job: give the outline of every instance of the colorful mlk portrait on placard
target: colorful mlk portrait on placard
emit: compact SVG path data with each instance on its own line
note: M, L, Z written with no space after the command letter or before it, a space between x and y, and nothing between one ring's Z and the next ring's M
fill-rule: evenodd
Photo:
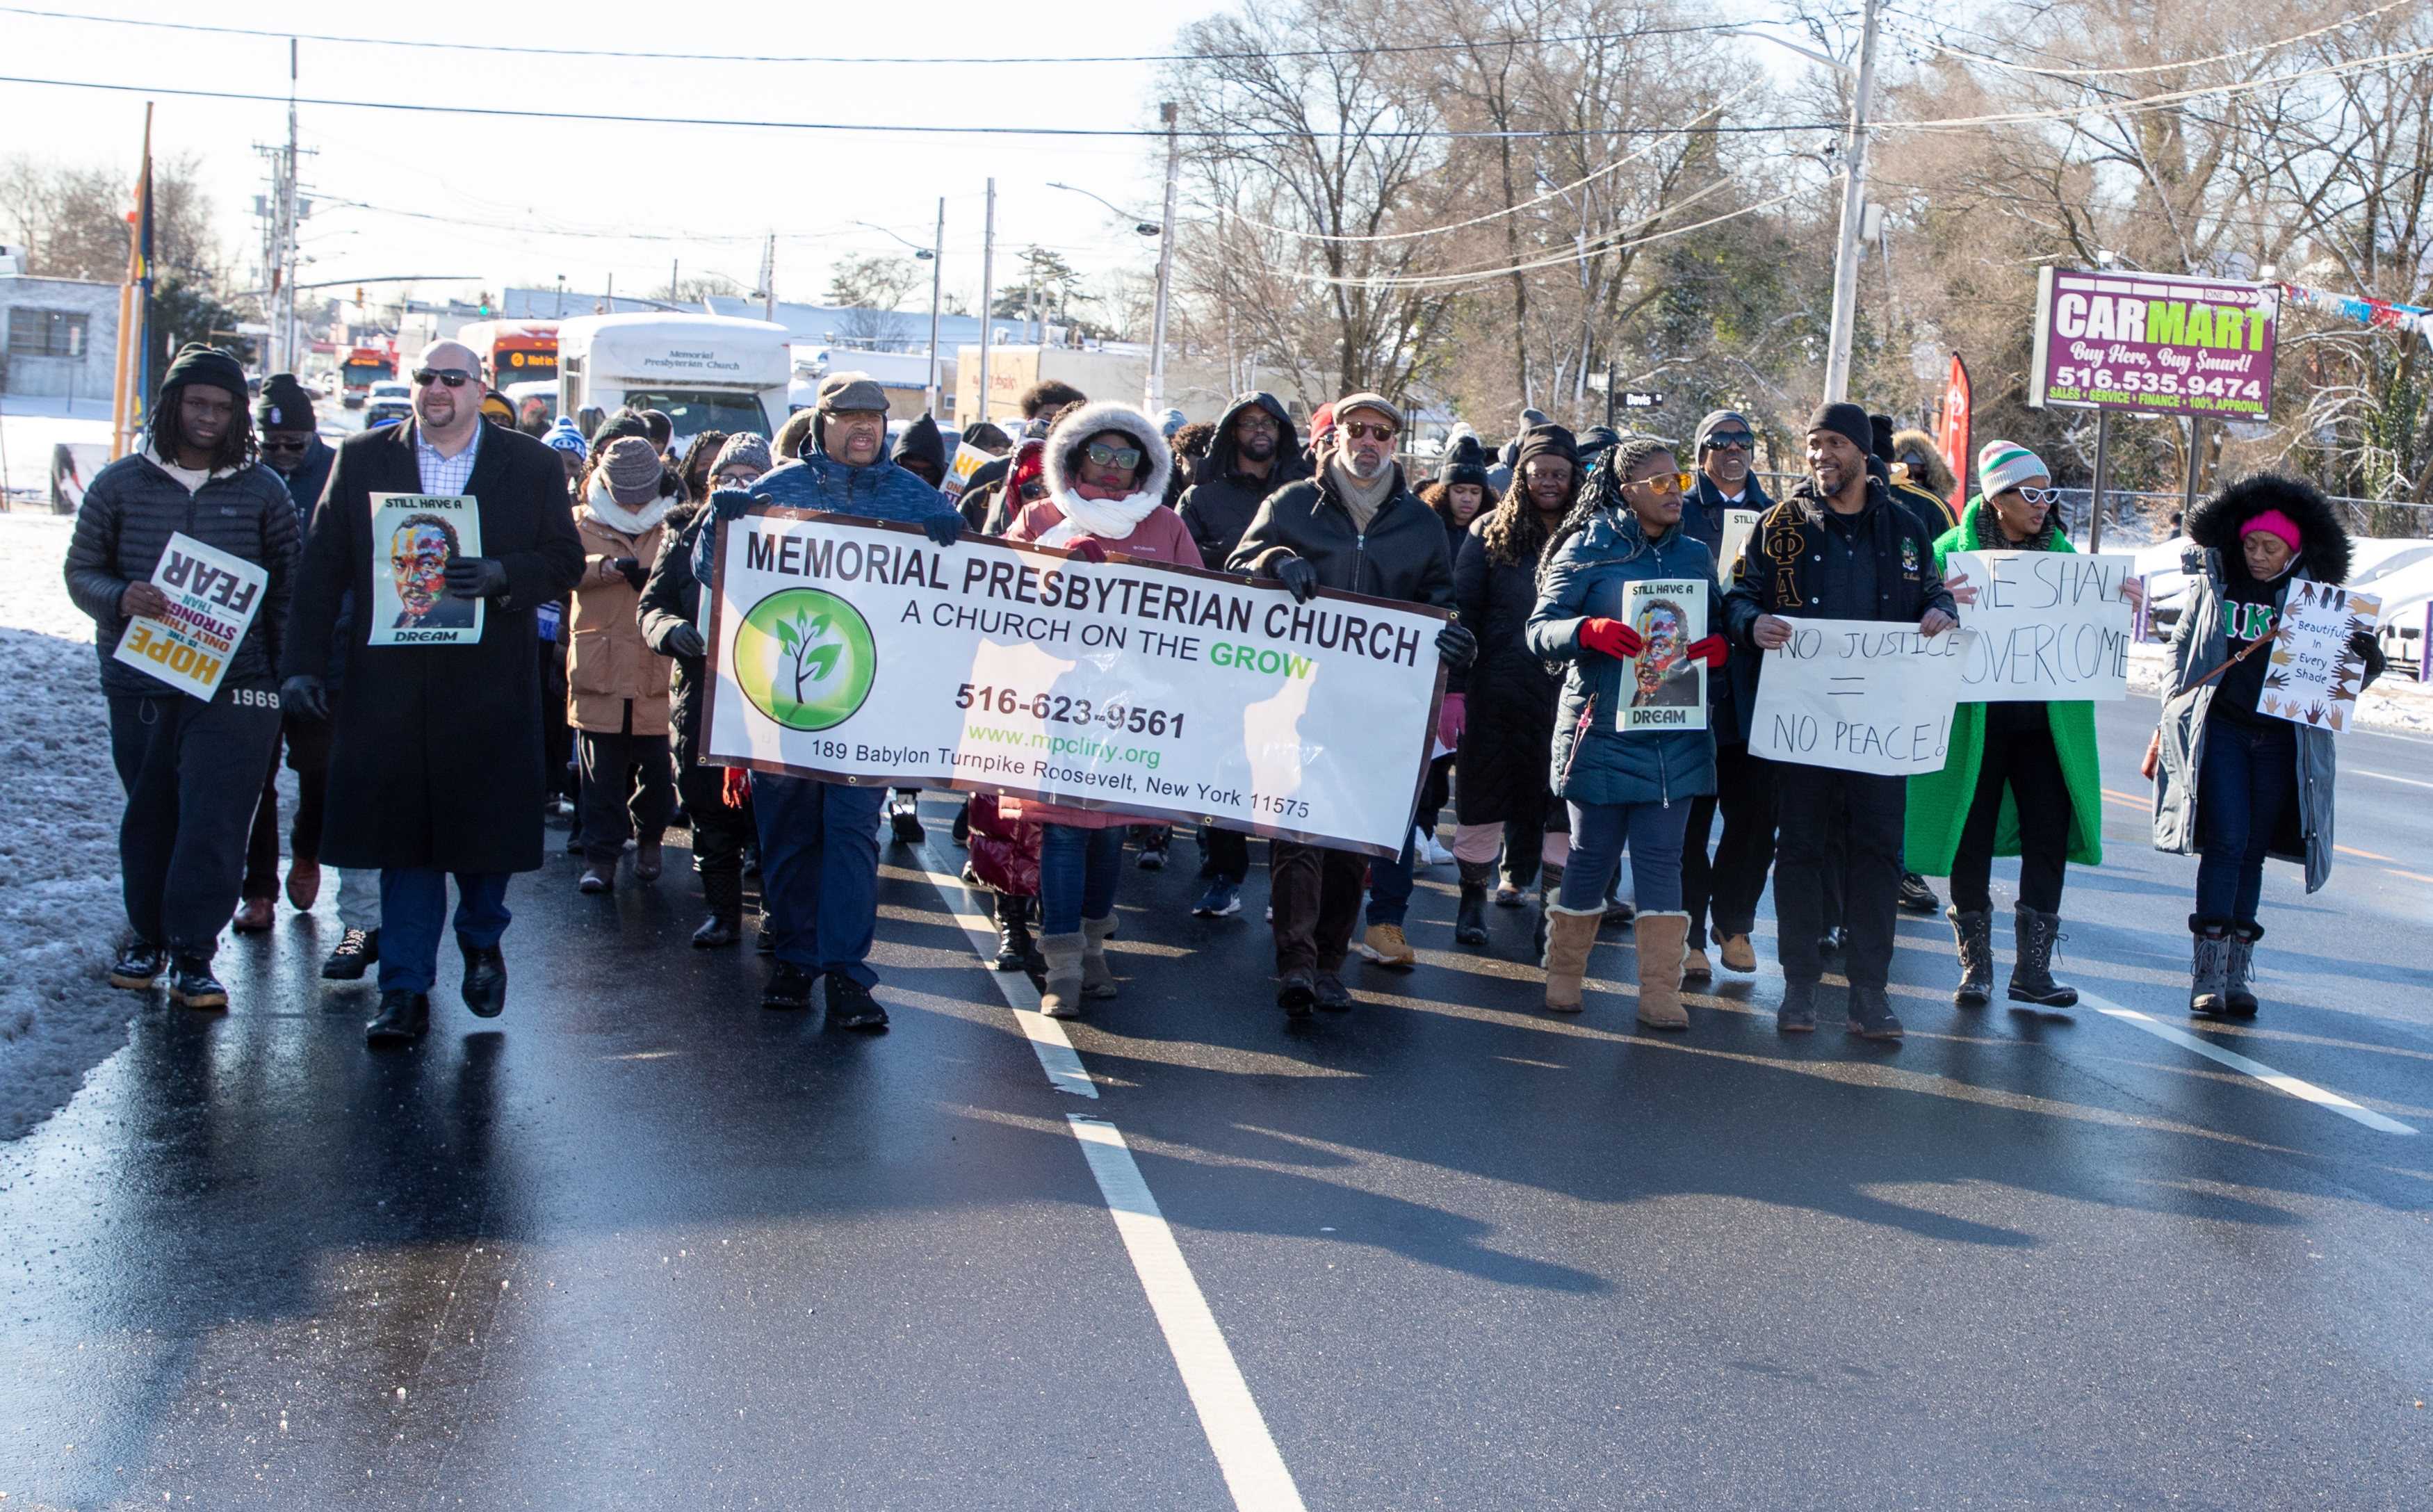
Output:
M472 644L480 641L484 624L484 602L449 596L445 573L452 559L481 555L478 501L468 497L383 494L373 496L372 565L373 608L366 643L373 646L410 644Z

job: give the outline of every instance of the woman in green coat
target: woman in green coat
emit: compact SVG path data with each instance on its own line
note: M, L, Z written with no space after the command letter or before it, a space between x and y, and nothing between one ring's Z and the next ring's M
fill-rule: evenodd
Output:
M1948 875L1952 903L1946 915L1953 926L1963 976L1953 999L1961 1007L1982 1007L1991 1000L1992 966L1990 872L1996 855L2022 858L2015 921L2016 958L2007 990L2011 1000L2049 1007L2072 1007L2079 994L2050 975L2066 863L2101 864L2101 793L2094 712L2089 701L1961 703L1954 711L1948 761L1940 772L1909 779L1905 839L1908 860L1927 875ZM2028 450L1998 439L1982 450L1979 471L1982 492L1934 545L1938 571L1952 551L2073 551L2053 513L2059 498L2045 465ZM2135 604L2140 586L2133 577L2123 589Z

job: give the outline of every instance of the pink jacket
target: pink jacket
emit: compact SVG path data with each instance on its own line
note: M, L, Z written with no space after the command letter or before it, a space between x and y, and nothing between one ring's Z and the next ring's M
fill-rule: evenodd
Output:
M1203 559L1188 529L1172 508L1162 504L1146 516L1126 538L1099 542L1110 554L1199 568ZM1012 798L999 800L1000 812L1007 818L1040 824L1059 824L1087 829L1099 829L1163 821L1123 814L1068 807L1057 805ZM1006 539L1033 541L1063 521L1063 515L1051 497L1028 505L1006 532Z

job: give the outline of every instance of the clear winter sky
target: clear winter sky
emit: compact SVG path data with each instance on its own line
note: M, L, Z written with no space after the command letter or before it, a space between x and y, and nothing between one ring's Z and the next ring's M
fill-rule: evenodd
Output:
M778 231L777 293L786 299L817 299L833 258L905 250L864 220L927 246L946 197L946 285L977 302L985 179L997 178L999 252L1035 243L1062 250L1081 271L1152 266L1153 246L1092 200L1046 187L1051 179L1080 185L1155 218L1163 145L1144 140L1012 138L550 122L306 106L299 110L308 195L318 202L305 228L306 282L408 273L471 276L416 288L418 297L567 280L570 289L658 290L679 256L686 276L718 271L752 287L765 233ZM300 43L299 96L718 118L890 124L1155 127L1156 64L986 66L660 61L432 50L308 42ZM939 0L917 4L493 4L414 8L148 0L24 0L28 8L290 32L563 47L830 58L1165 54L1183 25L1221 8L1221 0L1066 0L1044 8ZM0 12L0 75L281 95L287 91L286 42ZM249 212L265 166L250 147L284 138L285 104L197 99L155 95L155 158L195 155L234 266L258 262L260 225ZM0 153L131 171L139 153L145 95L0 82Z

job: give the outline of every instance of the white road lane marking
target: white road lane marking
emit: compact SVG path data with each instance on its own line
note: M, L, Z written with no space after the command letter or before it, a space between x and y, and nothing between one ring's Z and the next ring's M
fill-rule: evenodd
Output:
M1023 972L1002 973L988 971L1016 1019L1050 1083L1058 1091L1096 1099L1099 1096L1060 1022L1041 1012L1039 993ZM993 961L998 943L993 921L967 909L971 894L927 842L911 849L922 859L922 869L955 919L979 953L984 965Z
M1301 1512L1303 1502L1206 1301L1119 1130L1113 1124L1084 1114L1067 1114L1150 1302L1237 1508L1245 1512Z
M2138 1011L2113 1004L2082 991L2081 1001L2106 1016L2125 1022L2156 1037L2184 1047L2303 1100L2320 1105L2378 1131L2403 1135L2415 1135L2419 1130L2330 1092L2228 1050Z
M1120 1131L1114 1124L1093 1115L1068 1114L1067 1119L1121 1236L1238 1512L1302 1512L1303 1502L1216 1321ZM990 971L1054 1089L1095 1098L1098 1096L1060 1022L1039 1011L1039 994L1024 974ZM970 892L926 842L911 848L945 906L986 961L997 947L993 921L969 910Z
M2433 788L2433 782L2426 781L2358 769L2352 768L2348 770L2349 774L2364 776L2424 788Z

